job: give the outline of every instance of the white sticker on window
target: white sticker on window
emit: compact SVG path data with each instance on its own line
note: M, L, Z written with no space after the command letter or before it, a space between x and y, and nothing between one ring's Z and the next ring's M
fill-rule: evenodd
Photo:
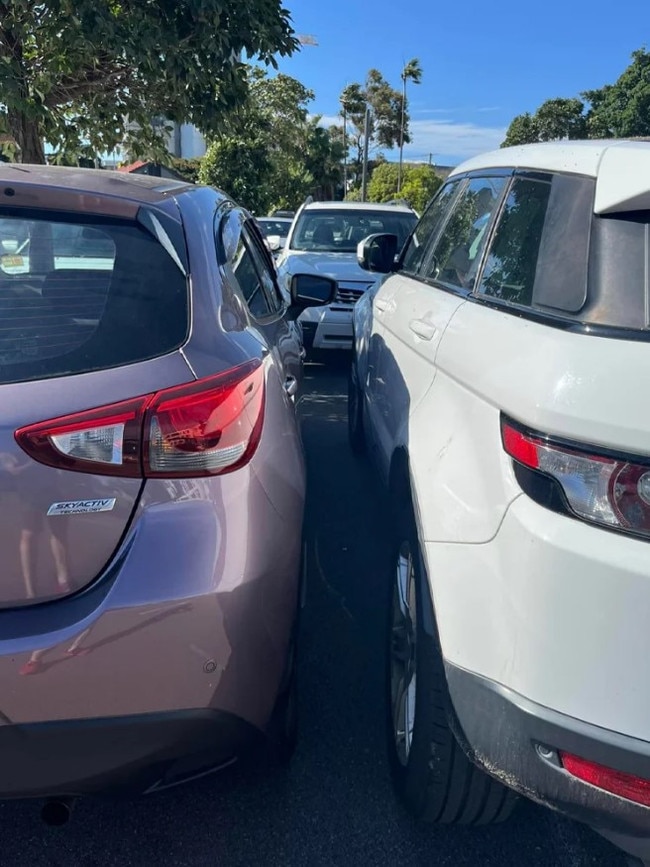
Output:
M47 515L50 516L112 511L116 502L115 497L108 499L97 499L55 502L48 508Z

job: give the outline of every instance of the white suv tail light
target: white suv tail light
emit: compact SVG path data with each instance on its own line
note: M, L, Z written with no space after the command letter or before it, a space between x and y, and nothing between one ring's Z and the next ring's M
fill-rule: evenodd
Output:
M508 419L502 418L502 441L505 450L517 464L534 472L532 476L516 475L526 494L545 505L564 502L565 510L581 519L624 532L650 537L650 457L621 455L604 449L590 448L567 443L526 430ZM544 479L559 489L560 496L554 498L542 490Z

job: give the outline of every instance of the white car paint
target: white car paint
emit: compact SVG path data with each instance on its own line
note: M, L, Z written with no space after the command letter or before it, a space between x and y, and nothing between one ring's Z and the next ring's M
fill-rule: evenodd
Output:
M335 303L325 307L311 308L304 311L299 318L300 323L310 324L314 330L313 349L330 349L348 350L352 348L353 337L352 318L354 307L366 292L381 284L384 278L382 274L371 274L359 267L356 251L333 252L322 250L307 251L292 248L292 240L296 233L303 209L326 214L330 211L341 213L385 213L389 215L396 213L415 214L408 206L352 202L314 202L303 206L294 219L289 237L276 261L281 289L289 298L291 278L296 273L311 273L329 277L337 281L339 289Z
M650 459L650 403L643 398L650 375L650 347L647 340L622 339L563 329L508 313L403 274L394 274L355 313L357 380L362 390L365 434L384 480L399 449L407 452L415 513L445 660L508 688L536 704L606 730L650 742L650 688L646 671L650 652L650 542L611 531L543 508L523 493L501 441L500 418L503 412L529 429L584 445L585 450L609 449ZM466 162L451 177L492 167L522 167L597 177L594 212L607 213L650 207L650 147L639 143L572 142L501 150Z

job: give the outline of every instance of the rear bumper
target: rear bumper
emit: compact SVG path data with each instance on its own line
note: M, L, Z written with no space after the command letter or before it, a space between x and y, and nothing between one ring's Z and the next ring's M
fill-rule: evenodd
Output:
M605 833L636 837L650 837L650 809L599 789L575 778L562 768L557 757L557 750L565 751L613 769L650 779L650 743L600 728L541 706L494 682L447 663L446 671L457 737L474 762L505 784L541 804L556 809Z
M232 715L215 711L198 710L181 712L100 719L74 720L24 725L7 725L0 727L0 798L77 796L105 792L125 793L150 791L166 787L224 764L255 743L259 736L255 729Z

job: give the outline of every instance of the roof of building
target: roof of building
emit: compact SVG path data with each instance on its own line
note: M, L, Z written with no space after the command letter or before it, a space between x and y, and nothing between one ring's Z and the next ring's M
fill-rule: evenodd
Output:
M139 169L145 167L148 163L142 160L139 160L127 165L122 165L118 167L117 171L124 173L136 172Z

